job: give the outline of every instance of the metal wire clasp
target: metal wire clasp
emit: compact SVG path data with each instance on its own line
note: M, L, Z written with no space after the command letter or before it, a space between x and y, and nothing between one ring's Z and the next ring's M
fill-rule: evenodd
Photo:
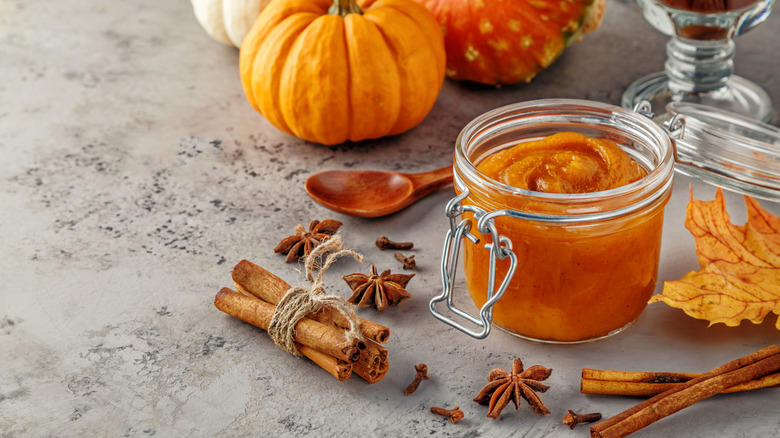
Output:
M508 214L504 209L488 213L475 206L461 204L469 195L468 189L464 189L461 194L452 199L448 204L445 212L450 220L450 228L446 235L442 256L441 271L443 288L442 293L430 300L430 312L439 320L477 339L483 339L490 333L493 305L502 297L512 278L517 266L517 259L512 250L512 241L506 237L499 235L494 222L494 218ZM480 310L478 318L456 307L453 302L454 284L462 240L465 238L478 245L480 239L470 231L472 226L472 219L466 217L458 222L456 218L466 212L473 212L473 220L477 220L477 230L484 235L490 234L493 242L485 244L485 249L490 252L487 300ZM449 317L438 312L435 307L437 303L445 300L450 311L478 327L480 331L470 329ZM510 266L498 289L495 289L496 279L496 260L501 260L510 258Z
M691 162L681 159L678 153L676 141L681 140L684 138L686 124L685 116L678 113L673 116L670 120L664 122L663 127L669 136L673 141L673 153L675 162L681 164L691 166L709 172L709 170ZM653 119L655 115L652 111L652 107L648 100L643 100L636 104L633 109L636 112L648 118Z

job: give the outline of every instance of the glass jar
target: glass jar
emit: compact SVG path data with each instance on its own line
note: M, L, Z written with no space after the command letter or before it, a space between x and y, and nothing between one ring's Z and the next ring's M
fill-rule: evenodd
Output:
M559 343L582 342L601 338L620 332L638 318L654 291L658 268L665 205L671 195L674 165L674 146L668 132L640 113L612 105L580 100L548 99L511 105L488 112L469 123L457 138L454 162L454 178L457 195L446 207L450 223L442 259L443 294L430 301L431 312L439 319L477 338L487 337L491 323L508 332L530 340ZM647 171L647 176L636 182L617 188L593 193L565 194L535 192L512 187L488 178L475 167L490 155L521 142L537 140L566 130L615 142ZM479 319L456 307L453 302L454 278L462 252L466 286L473 301L480 308ZM476 332L436 310L436 304L445 300L451 312L482 329Z

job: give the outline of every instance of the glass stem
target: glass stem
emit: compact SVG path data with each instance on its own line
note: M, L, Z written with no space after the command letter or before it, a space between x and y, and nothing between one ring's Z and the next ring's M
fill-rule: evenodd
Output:
M727 81L734 71L733 59L735 52L735 45L732 39L709 41L703 41L684 39L674 36L666 45L667 59L665 63L665 71L669 79L669 89L673 95L690 94L713 93L726 88Z

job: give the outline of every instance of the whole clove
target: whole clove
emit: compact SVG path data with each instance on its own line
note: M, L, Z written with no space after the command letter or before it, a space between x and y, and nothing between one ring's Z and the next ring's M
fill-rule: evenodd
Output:
M464 418L464 414L462 410L458 406L451 410L439 407L431 407L430 410L432 413L446 417L450 419L453 424L460 419Z
M402 253L395 253L395 258L403 264L403 269L406 270L411 270L415 268L416 264L414 257L416 256L412 255L406 258Z
M412 242L395 242L389 239L385 236L381 236L377 238L375 243L377 247L383 250L385 249L406 250L412 249L414 245Z
M418 388L421 381L429 379L429 377L427 374L428 367L424 364L419 364L415 366L416 374L413 381L408 385L404 392L404 394L408 396L415 392Z
M602 418L602 413L577 414L569 409L567 414L564 415L563 419L563 423L568 426L572 429L574 429L576 425L583 423L590 423L598 421Z

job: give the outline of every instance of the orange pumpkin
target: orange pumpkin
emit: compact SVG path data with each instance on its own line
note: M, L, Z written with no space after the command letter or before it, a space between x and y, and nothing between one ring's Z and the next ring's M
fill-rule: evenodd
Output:
M240 51L240 74L245 93L249 101L266 119L280 130L306 140L328 145L398 134L412 128L421 122L433 106L443 83L445 66L444 42L440 27L431 13L423 6L411 0L367 0L357 4L352 0L274 0L262 12L242 43Z
M444 29L447 60L447 76L456 80L464 80L497 85L528 81L558 58L566 46L599 26L605 7L606 0L417 0L431 10Z

